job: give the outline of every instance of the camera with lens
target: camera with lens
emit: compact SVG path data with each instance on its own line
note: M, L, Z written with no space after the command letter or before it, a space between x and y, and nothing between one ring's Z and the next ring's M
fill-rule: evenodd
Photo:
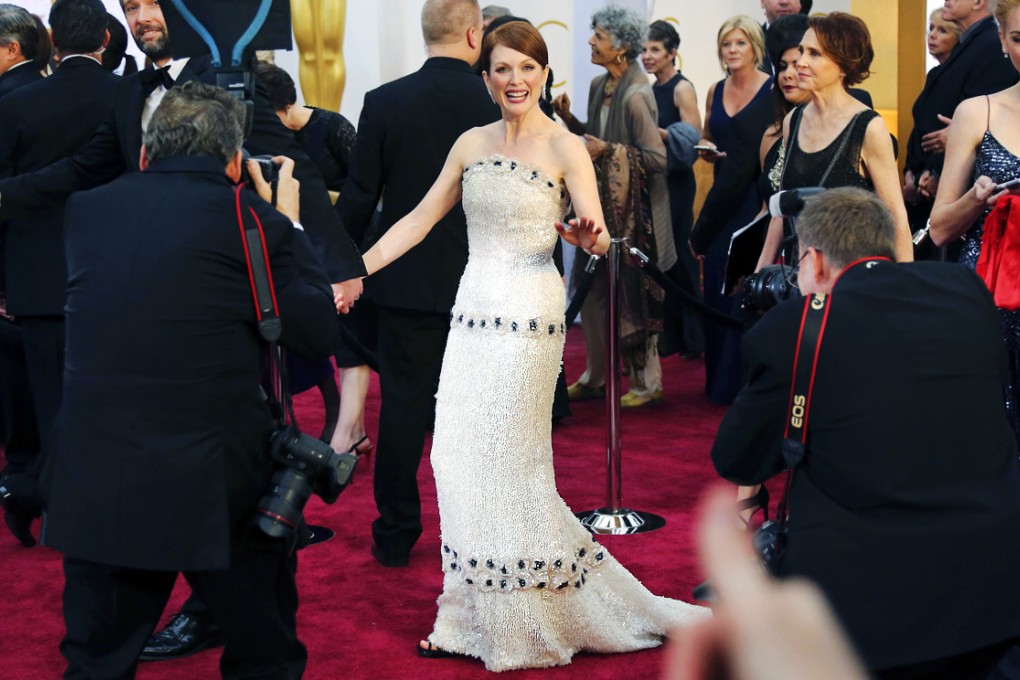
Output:
M328 444L302 433L295 427L285 427L275 431L270 440L270 452L273 459L282 465L274 474L269 488L257 504L255 525L271 537L291 539L301 522L303 509L313 492L330 504L335 502L341 492L350 481L357 463L357 456L347 453L337 453Z
M242 161L242 181L245 187L253 191L257 190L248 170L248 161L252 160L257 163L261 171L262 176L266 183L272 186L277 180L279 175L280 165L273 161L273 156L265 155L248 156L245 151Z
M757 529L753 535L752 541L755 551L758 555L763 568L772 575L778 575L778 571L782 561L786 543L786 526L774 520L767 520Z
M800 292L796 280L799 268L782 265L769 265L761 268L757 273L744 278L742 305L744 309L753 312L765 312L781 302L795 296L799 296Z

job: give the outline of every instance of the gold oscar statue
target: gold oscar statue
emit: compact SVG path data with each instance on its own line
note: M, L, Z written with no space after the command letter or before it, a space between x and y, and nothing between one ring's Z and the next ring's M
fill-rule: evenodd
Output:
M346 71L343 53L346 11L346 0L290 0L293 31L299 53L299 79L306 104L332 111L339 111L346 80Z

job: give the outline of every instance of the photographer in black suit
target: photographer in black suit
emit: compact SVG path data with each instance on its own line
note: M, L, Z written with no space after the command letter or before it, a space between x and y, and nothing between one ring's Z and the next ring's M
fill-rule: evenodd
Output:
M430 57L419 71L366 93L351 170L339 200L343 222L356 241L368 247L420 202L437 177L455 140L466 130L496 121L500 113L471 67L481 53L482 15L476 0L427 0L422 10L422 30ZM382 400L375 466L375 499L380 515L373 524L373 555L385 566L407 566L410 550L422 532L420 500L416 477L434 404L434 397L457 287L468 258L465 215L459 204L441 220L420 245L367 281L366 296L378 305L378 358ZM377 231L368 229L381 197L382 207Z
M982 281L963 266L929 262L893 264L895 230L889 212L873 193L842 187L810 199L798 222L801 292L829 295L828 310L809 399L806 454L793 473L787 548L781 563L782 577L804 576L820 585L869 668L880 678L920 677L985 678L1020 632L1020 543L1020 478L1015 441L1002 405L1006 363L997 310ZM741 485L759 484L784 470L782 443L791 393L791 373L806 301L799 297L771 309L743 340L750 377L722 422L711 456L720 476Z
M233 186L240 178L243 110L237 101L218 88L196 83L169 92L145 131L141 173L132 173L104 187L72 196L67 205L67 349L64 399L57 422L56 446L44 472L43 488L48 492L45 543L64 553L66 635L60 649L68 661L68 677L132 677L138 656L163 610L179 571L185 572L223 630L225 648L220 666L224 677L300 678L307 654L296 636L294 560L285 541L267 537L251 525L257 501L267 489L274 469L267 446L273 423L260 389L260 355L264 346L258 334L244 247L239 231ZM281 342L309 356L328 357L337 339L333 296L302 231L294 227L299 215L292 161L283 160L277 211L251 193L248 200L262 223L283 331Z
M81 148L107 116L120 78L103 70L99 56L108 40L106 9L100 0L56 0L50 12L50 26L61 65L54 75L16 90L0 101L0 178L41 169ZM0 224L0 229L6 237L5 259L7 311L18 319L23 340L30 390L42 445L47 446L60 401L63 374L64 324L63 319L67 273L64 258L64 204L58 204ZM31 462L18 455L8 458L7 474L23 473ZM11 500L6 508L24 523L28 521L19 510L17 500Z

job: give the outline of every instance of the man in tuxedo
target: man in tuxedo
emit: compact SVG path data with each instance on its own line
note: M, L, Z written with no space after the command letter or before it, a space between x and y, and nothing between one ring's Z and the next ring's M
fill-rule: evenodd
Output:
M23 8L13 4L0 4L0 98L22 86L43 79L39 68L34 66L39 40L38 28L35 20L29 12Z
M946 141L952 117L958 104L967 98L994 93L1007 88L1016 83L1019 76L1009 60L1004 57L996 23L989 7L990 0L946 0L942 15L946 21L957 21L965 28L959 42L944 63L933 71L913 107L914 125L907 146L906 168L917 186L926 181L926 175L938 176L941 172L944 159Z
M10 475L24 470L39 452L39 435L30 395L22 329L5 316L0 319L0 431L3 435L7 463L0 478L0 502L3 506L5 522L16 538L26 547L35 546L35 541L30 529L34 512L31 503L25 503L16 498L14 492L20 484L11 482ZM32 65L39 39L36 21L23 7L0 3L0 99L22 87L43 79L40 70ZM0 221L0 294L5 290L5 267L6 235L3 221ZM5 131L7 118L0 116Z
M138 655L162 613L179 571L184 571L223 629L225 648L220 664L223 677L300 678L307 655L296 634L295 561L288 542L262 533L252 523L258 500L268 488L275 467L268 449L273 422L260 388L262 342L258 332L244 245L239 233L234 184L240 180L243 106L222 89L191 82L168 93L148 124L141 153L142 173L131 173L103 187L71 196L67 206L67 372L53 455L47 461L42 484L48 496L45 543L64 553L66 634L60 648L68 662L67 677L133 677ZM251 192L242 192L261 224L282 327L281 343L311 357L328 357L337 338L333 294L301 229L292 161L277 156L282 163L277 210ZM260 194L268 199L270 188L260 180Z
M801 292L827 295L829 300L804 417L807 429L806 452L793 472L786 550L779 567L782 577L807 577L820 585L868 666L879 677L985 678L1020 632L1020 543L1020 472L1015 441L1002 404L1007 361L996 306L982 281L965 267L934 262L894 264L895 227L886 206L872 192L840 187L810 199L798 222ZM761 483L784 470L784 430L791 403L791 377L807 300L799 297L776 306L745 336L743 347L750 371L748 381L721 423L711 457L721 477L744 486Z
M142 135L154 111L170 85L196 80L215 85L215 72L209 57L174 59L172 46L158 0L121 0L129 30L140 48L158 68L145 70L123 79L114 99L110 115L81 151L42 170L0 182L0 219L21 215L61 202L71 192L101 185L124 173L137 171ZM321 176L273 111L261 85L257 85L254 101L254 117L252 129L245 141L245 148L253 154L285 155L295 160L295 175L301 183L301 198L304 226L337 293L347 306L360 295L365 270L357 249L346 235L332 206Z
M455 140L466 130L498 120L499 112L470 66L481 56L482 19L477 0L427 0L422 10L422 27L429 58L419 71L366 93L350 174L339 199L344 224L357 241L369 247L399 219L415 207L435 181ZM378 352L381 404L374 479L375 499L380 515L373 523L373 555L385 566L407 566L410 551L422 531L416 474L434 407L434 396L457 286L467 262L466 222L459 204L411 251L368 281L365 294L378 305ZM368 229L382 196L382 207L377 230Z
M99 56L108 39L106 12L101 0L56 0L49 14L52 38L61 66L52 76L18 89L0 100L0 178L40 169L81 149L107 115L120 78L103 70ZM23 340L31 396L42 446L47 446L62 393L64 334L64 306L67 275L63 252L64 205L58 204L0 224L6 237L5 260L7 312L17 317ZM18 475L27 470L30 462L17 453L8 457L7 474ZM12 500L7 510L18 515L17 500Z

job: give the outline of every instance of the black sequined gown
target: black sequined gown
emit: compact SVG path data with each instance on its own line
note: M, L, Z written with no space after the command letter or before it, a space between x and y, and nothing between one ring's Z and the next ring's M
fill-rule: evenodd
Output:
M1020 443L1020 310L1000 310L1003 336L1008 352L1009 360L1009 381L1006 388L1005 403L1010 421ZM998 141L990 131L986 130L977 150L977 156L973 174L973 179L983 175L998 183L1004 182L1020 176L1020 158L1009 151ZM975 270L980 253L984 222L990 210L986 210L965 234L963 248L959 257L959 262Z

